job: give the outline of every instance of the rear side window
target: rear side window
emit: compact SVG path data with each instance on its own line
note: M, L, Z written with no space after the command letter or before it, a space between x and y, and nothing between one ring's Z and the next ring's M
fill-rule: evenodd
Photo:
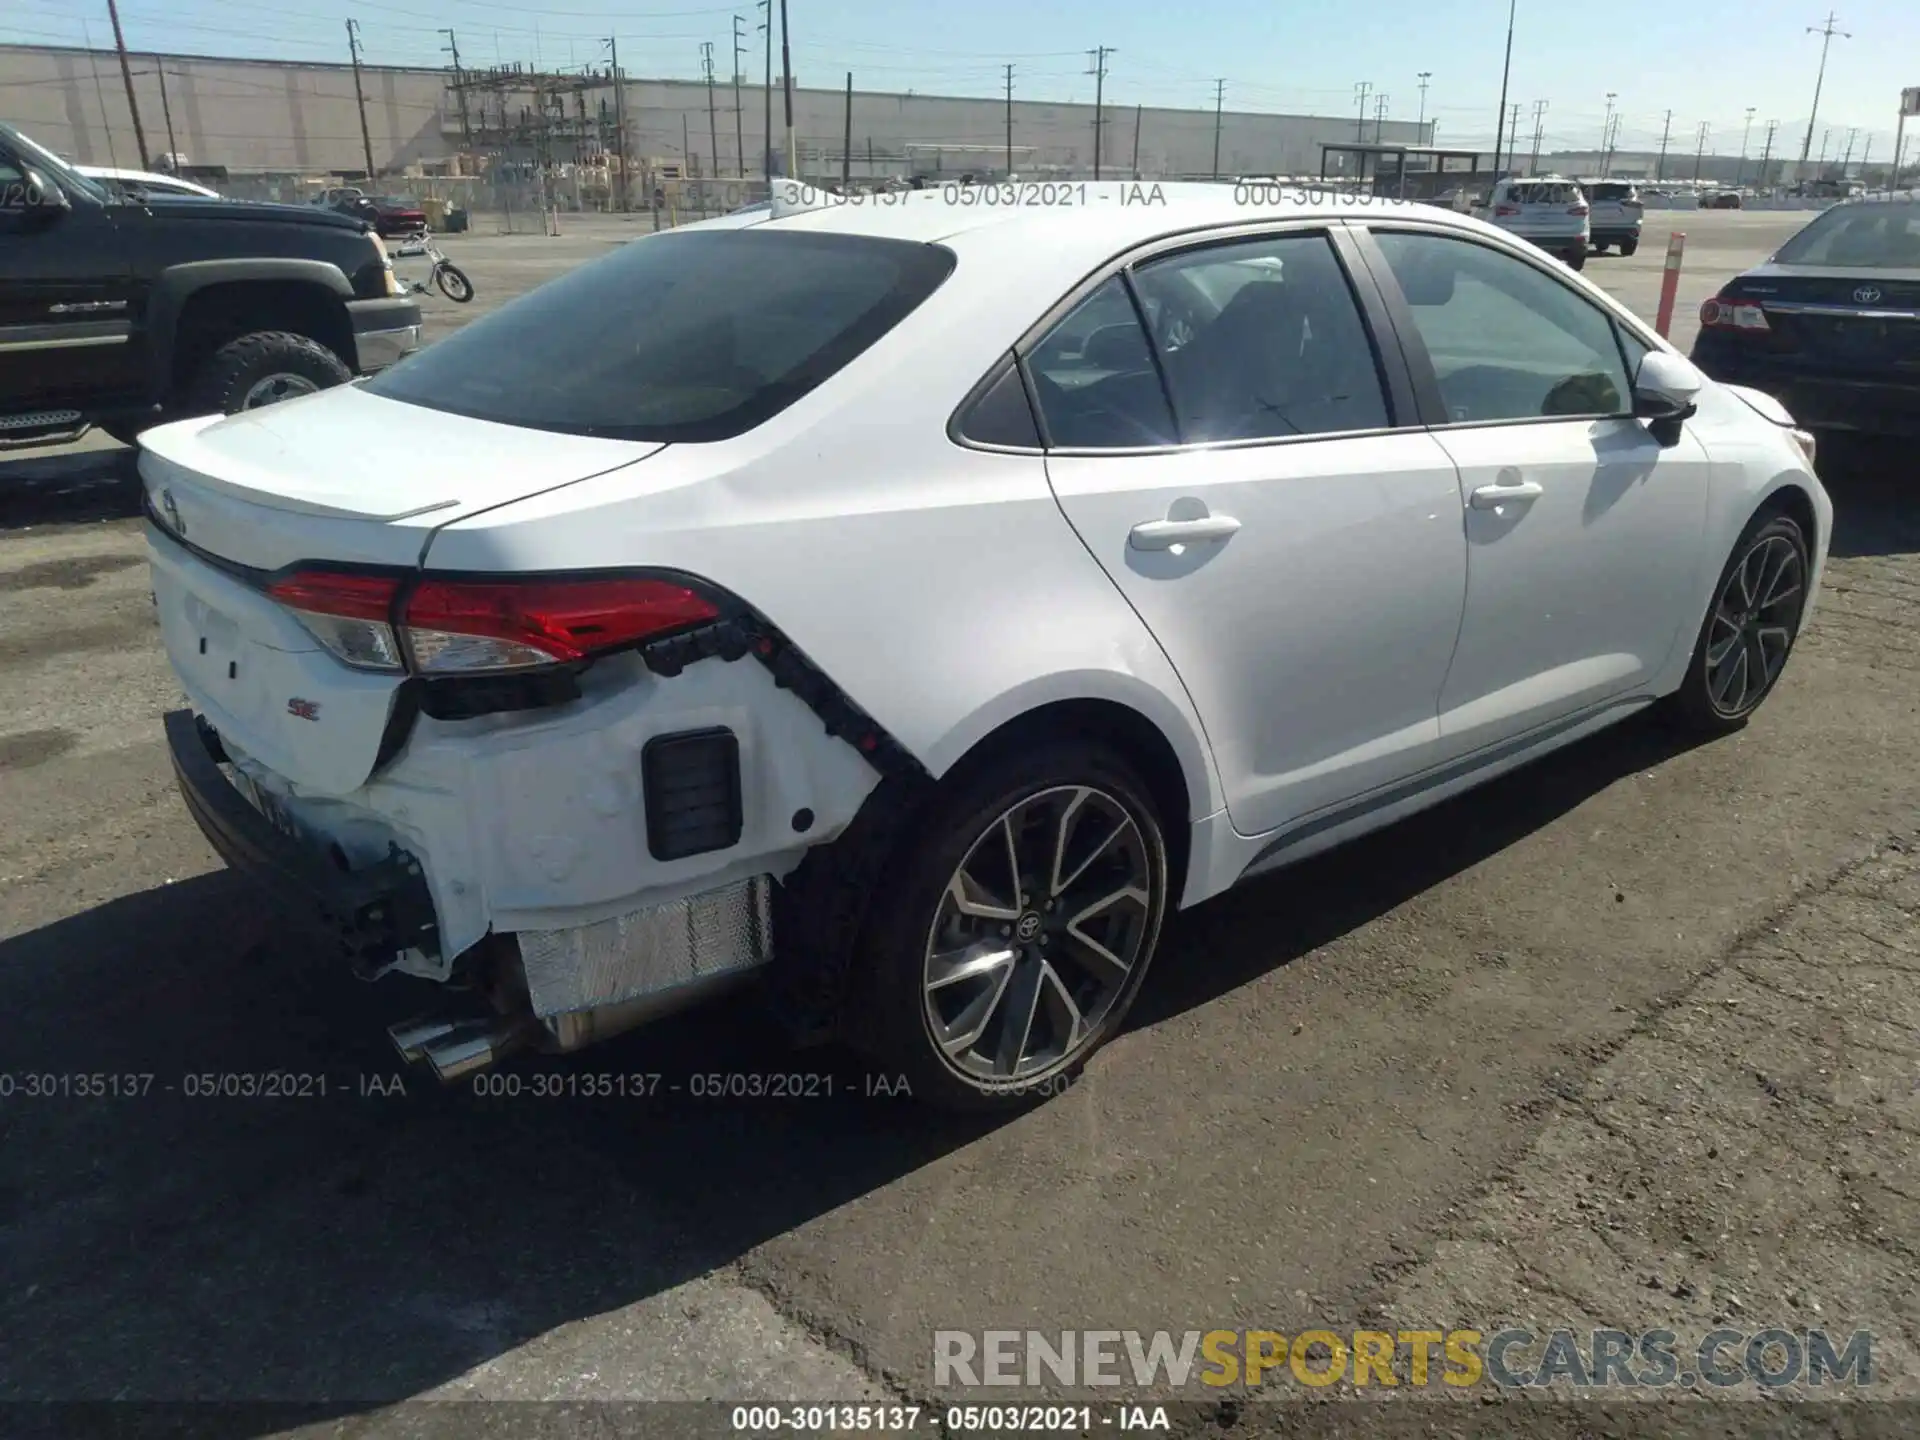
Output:
M952 251L926 244L861 236L741 230L648 236L533 291L372 378L365 389L390 399L517 426L572 434L666 443L722 440L743 433L778 413L827 380L902 321L946 279L956 265Z
M1177 434L1149 341L1123 281L1115 276L1096 288L1032 349L1027 365L1050 447L1101 449L1152 447L1176 443Z

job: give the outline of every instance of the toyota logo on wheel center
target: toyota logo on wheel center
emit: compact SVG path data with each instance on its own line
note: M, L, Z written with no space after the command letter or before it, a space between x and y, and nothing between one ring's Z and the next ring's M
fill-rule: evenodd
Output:
M1018 939L1024 942L1032 941L1038 934L1042 925L1042 919L1038 913L1030 911L1020 917L1016 925L1016 934Z

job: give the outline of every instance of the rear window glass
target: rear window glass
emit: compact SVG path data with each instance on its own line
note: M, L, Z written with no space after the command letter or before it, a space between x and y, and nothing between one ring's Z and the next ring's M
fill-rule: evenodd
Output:
M1635 198L1633 185L1618 183L1598 183L1591 187L1589 193L1592 199L1598 201L1628 201Z
M1512 196L1518 203L1563 205L1576 203L1578 196L1577 187L1569 183L1534 183L1513 186Z
M951 251L928 244L860 236L744 230L650 235L533 291L367 381L368 392L424 407L561 433L666 443L720 440L752 429L814 389L892 329L943 282L956 263Z
M1838 268L1920 268L1920 202L1870 202L1837 206L1828 210L1789 240L1774 258L1784 264L1832 266Z

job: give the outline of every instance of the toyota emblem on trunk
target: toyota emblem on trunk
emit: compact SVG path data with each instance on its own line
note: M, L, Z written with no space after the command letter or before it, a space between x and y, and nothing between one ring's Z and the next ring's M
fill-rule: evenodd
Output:
M187 531L170 488L163 488L161 492L161 505L170 527L176 534L184 536Z
M1872 285L1865 285L1856 289L1853 294L1853 298L1860 304L1874 304L1883 298L1881 289Z

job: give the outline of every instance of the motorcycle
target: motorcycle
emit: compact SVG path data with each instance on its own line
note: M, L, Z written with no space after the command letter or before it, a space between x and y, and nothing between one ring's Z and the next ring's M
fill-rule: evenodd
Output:
M457 303L468 303L475 294L471 280L436 247L429 231L422 230L416 234L400 239L390 253L390 258L397 260L422 256L430 261L429 281L449 299ZM428 281L408 280L410 292L420 294L428 293Z

